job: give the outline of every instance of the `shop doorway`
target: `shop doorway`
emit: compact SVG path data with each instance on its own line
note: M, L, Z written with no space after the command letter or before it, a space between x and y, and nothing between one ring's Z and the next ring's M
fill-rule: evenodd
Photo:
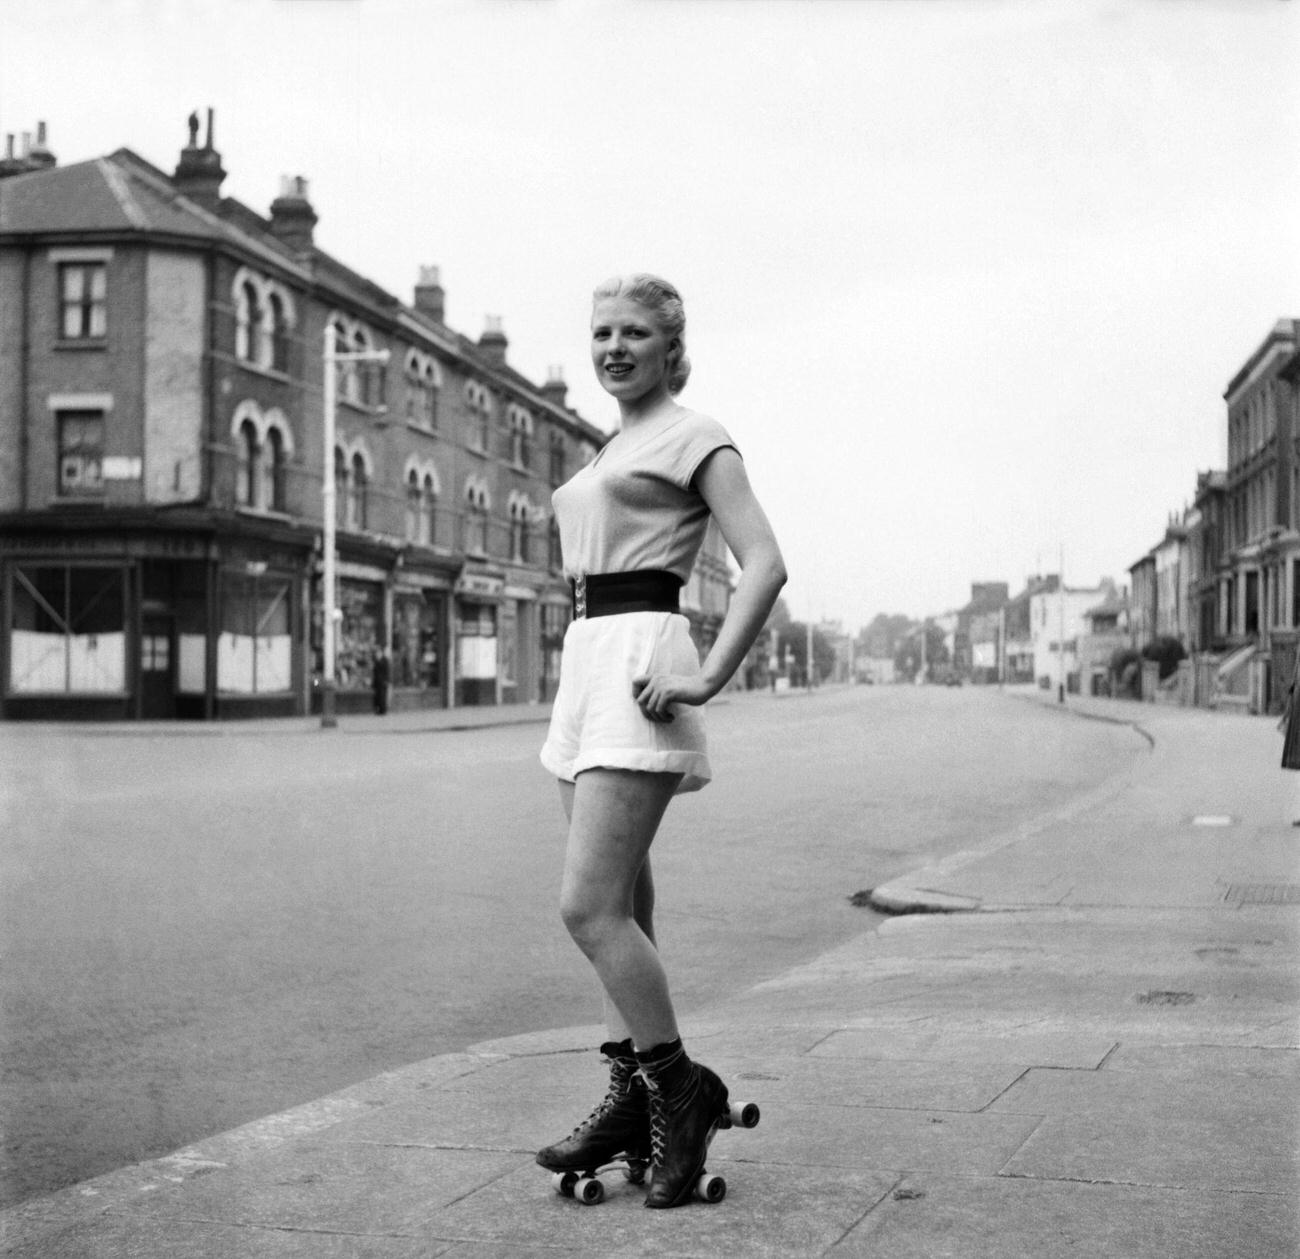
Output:
M141 717L145 719L172 719L176 717L176 702L174 624L171 617L146 616L142 624L140 647L140 675Z

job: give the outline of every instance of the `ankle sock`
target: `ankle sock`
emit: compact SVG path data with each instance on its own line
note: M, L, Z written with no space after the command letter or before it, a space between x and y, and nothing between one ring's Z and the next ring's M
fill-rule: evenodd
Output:
M680 1038L664 1043L644 1052L638 1051L635 1056L643 1074L654 1077L656 1091L668 1097L676 1095L682 1087L690 1083L692 1062L686 1053Z

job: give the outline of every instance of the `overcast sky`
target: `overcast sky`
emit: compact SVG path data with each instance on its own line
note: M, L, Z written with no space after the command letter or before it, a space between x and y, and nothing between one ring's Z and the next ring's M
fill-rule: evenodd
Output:
M1280 317L1300 316L1300 8L1280 0L1083 3L878 0L8 0L0 37L0 132L23 132L44 118L61 165L130 147L170 172L185 141L187 114L213 105L228 193L265 214L284 174L308 176L322 248L409 302L420 264L441 266L450 324L476 338L489 314L503 317L512 364L540 383L551 364L563 365L571 403L600 428L613 428L617 411L592 379L586 347L591 288L615 271L658 270L683 290L694 375L681 398L731 429L786 553L794 615L839 618L852 630L880 611L930 615L964 604L972 581L1022 582L1063 562L1069 585L1118 578L1161 537L1169 513L1191 499L1197 470L1225 465L1225 385Z

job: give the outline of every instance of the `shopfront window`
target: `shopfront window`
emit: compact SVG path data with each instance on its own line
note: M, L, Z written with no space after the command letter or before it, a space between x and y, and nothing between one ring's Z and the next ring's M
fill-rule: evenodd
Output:
M382 642L383 608L382 587L377 583L345 579L339 582L338 606L343 618L339 622L336 669L337 685L340 690L369 690L371 685L373 663Z
M395 595L393 613L393 684L398 687L428 689L441 687L442 683L440 629L443 611L443 599L431 593L424 594Z
M457 628L458 646L458 675L466 681L483 682L496 679L497 674L497 610L494 604L461 603L458 608Z
M125 568L117 567L82 567L70 565L21 565L15 568L10 594L11 638L9 689L11 693L118 694L126 690Z
M221 617L217 669L219 691L229 694L263 694L288 692L292 687L292 646L290 612L291 583L288 578L229 572L223 575Z

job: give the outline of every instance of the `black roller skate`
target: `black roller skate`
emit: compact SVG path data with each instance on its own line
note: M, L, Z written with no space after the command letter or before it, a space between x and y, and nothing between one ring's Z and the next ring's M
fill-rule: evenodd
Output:
M644 1181L650 1158L650 1112L647 1087L638 1072L638 1065L628 1043L606 1042L601 1048L610 1068L610 1081L607 1093L587 1118L565 1139L538 1151L535 1162L554 1173L555 1189L566 1196L579 1196L583 1202L598 1202L604 1195L596 1174L602 1169L622 1163L628 1180L638 1185Z
M649 1091L651 1138L651 1183L644 1206L651 1208L672 1208L686 1203L693 1195L709 1203L720 1202L727 1192L724 1178L707 1174L705 1163L709 1146L718 1129L738 1124L750 1128L758 1123L759 1114L757 1106L729 1107L727 1087L711 1069L691 1061L677 1044L670 1053L654 1061L641 1060L641 1069Z

